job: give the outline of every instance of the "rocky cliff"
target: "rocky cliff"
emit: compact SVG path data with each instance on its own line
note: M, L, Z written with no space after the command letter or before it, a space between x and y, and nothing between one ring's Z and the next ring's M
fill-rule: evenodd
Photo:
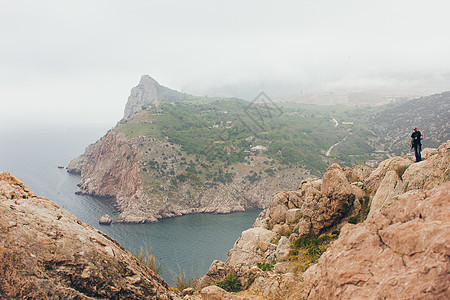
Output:
M132 89L125 108L124 113L124 118L128 118L138 111L142 110L142 106L153 104L158 104L160 100L158 93L158 89L160 86L156 80L147 75L143 75L138 85Z
M383 159L385 152L369 153L375 149L368 144L372 134L361 119L366 116L357 108L299 106L285 103L281 106L268 102L255 101L251 103L237 99L198 97L178 92L160 85L148 75L143 75L138 85L133 89L126 105L124 118L100 140L87 148L84 154L69 163L68 171L82 175L78 193L114 198L119 211L118 222L154 222L162 218L201 212L228 213L254 207L268 208L272 195L281 190L291 190L304 178L323 174L329 165L338 162L342 165L354 165L374 158ZM346 210L354 204L365 205L361 199L355 201L350 193L347 203L341 207L335 207L333 191L330 187L325 193L332 204L325 208L327 214L337 209L340 213L353 213ZM330 216L325 222L339 222L340 215ZM330 122L337 119L349 121L356 126ZM338 143L339 149L334 148L331 157L326 150ZM441 117L437 123L441 126L446 122ZM347 184L347 193L356 188ZM438 97L436 101L440 104L442 99ZM368 189L373 189L368 183Z
M129 138L120 130L126 125L119 125L117 129L111 131L95 144L89 146L83 155L73 160L68 166L68 172L81 174L81 184L77 193L105 197L114 197L120 212L118 221L135 223L144 222L153 222L162 218L193 213L227 213L235 211L241 211L251 207L258 207L263 208L267 206L272 196L276 191L290 186L294 186L298 179L307 176L308 172L301 169L287 169L279 171L275 176L263 171L272 160L262 156L256 155L247 161L228 166L220 170L224 174L233 174L233 178L226 182L207 183L201 184L198 177L188 177L184 171L187 160L194 161L196 156L186 154L180 146L160 139L143 136ZM259 180L254 182L248 179L252 174L257 175ZM161 177L162 167L167 173ZM139 113L128 124L139 117ZM173 170L171 175L168 170Z
M128 118L135 114L135 113L152 106L157 106L163 102L176 102L189 100L197 98L194 96L182 93L176 91L161 85L154 79L148 75L143 75L140 80L139 84L132 89L124 110L124 119Z
M24 186L20 179L12 176L7 172L0 172L0 298L5 299L172 299L177 296L168 290L168 284L156 274L141 263L114 240L80 221L48 199L35 196L31 190Z
M269 207L260 214L253 227L244 231L228 254L227 262L214 261L206 275L196 282L196 288L208 294L210 290L202 288L223 280L233 272L238 277L245 292L230 293L214 288L214 292L230 299L241 299L241 293L254 295L267 299L384 299L391 298L414 299L445 299L450 297L449 285L450 279L450 160L450 140L436 149L426 149L424 162L414 163L410 157L394 157L383 162L375 169L359 166L347 169L333 164L321 179L303 181L296 191L278 193L272 200Z

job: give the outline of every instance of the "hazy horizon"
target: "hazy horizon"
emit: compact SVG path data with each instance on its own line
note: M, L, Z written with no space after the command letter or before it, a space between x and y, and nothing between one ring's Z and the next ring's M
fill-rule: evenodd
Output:
M148 74L164 86L194 95L231 96L250 100L262 90L274 99L302 93L345 92L374 92L386 95L428 95L450 90L450 44L447 31L450 26L450 19L446 16L450 5L447 1L321 1L237 1L217 2L194 0L184 2L135 0L131 1L35 1L7 0L2 2L0 13L0 36L2 43L0 50L0 97L3 128L23 124L93 124L111 128L121 117L131 89L138 84L141 75Z

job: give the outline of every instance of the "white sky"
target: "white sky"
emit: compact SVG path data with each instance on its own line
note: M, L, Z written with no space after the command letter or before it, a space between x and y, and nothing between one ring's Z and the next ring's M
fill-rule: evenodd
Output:
M300 90L315 91L346 88L350 89L408 87L431 93L450 90L450 1L416 0L357 0L237 1L191 0L187 1L161 0L0 0L0 124L23 123L69 123L106 124L109 128L120 119L131 88L137 85L141 75L148 74L167 87L196 94L209 94L227 87L232 94L234 86L248 86L251 93L258 94L260 88L280 86L273 94L292 94Z

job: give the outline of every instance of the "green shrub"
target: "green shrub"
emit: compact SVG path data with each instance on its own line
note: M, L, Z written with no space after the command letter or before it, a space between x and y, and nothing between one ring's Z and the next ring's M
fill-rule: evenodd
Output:
M320 257L327 248L330 242L338 237L339 232L333 232L332 236L326 235L321 236L313 234L301 237L295 241L293 245L293 249L289 253L289 260L293 261L297 260L299 263L296 270L304 271L312 264L316 263Z
M240 280L239 280L234 272L232 273L222 281L216 283L217 286L229 292L237 292L241 290L242 288Z
M263 271L272 271L274 267L273 262L272 263L268 263L264 260L263 262L259 263L257 263L257 267L261 269Z

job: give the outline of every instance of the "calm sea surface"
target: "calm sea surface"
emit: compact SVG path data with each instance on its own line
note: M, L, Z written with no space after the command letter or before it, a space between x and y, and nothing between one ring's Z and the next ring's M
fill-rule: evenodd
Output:
M63 128L42 128L38 126L31 129L15 131L0 129L0 170L7 170L14 176L20 177L29 188L37 195L49 198L84 222L96 228L112 237L122 244L128 250L138 250L141 246L151 248L154 255L162 263L164 270L162 276L169 284L173 283L173 272L179 273L179 269L195 276L204 275L214 259L225 260L227 251L231 248L243 230L251 227L260 210L252 210L225 215L209 214L198 214L166 219L158 223L144 224L113 224L109 226L98 225L99 218L106 213L112 216L117 215L109 200L87 196L74 195L81 177L67 173L64 169L57 169L58 164L67 165L69 161L84 152L84 148L89 144L94 142L106 132L104 128L90 127Z

